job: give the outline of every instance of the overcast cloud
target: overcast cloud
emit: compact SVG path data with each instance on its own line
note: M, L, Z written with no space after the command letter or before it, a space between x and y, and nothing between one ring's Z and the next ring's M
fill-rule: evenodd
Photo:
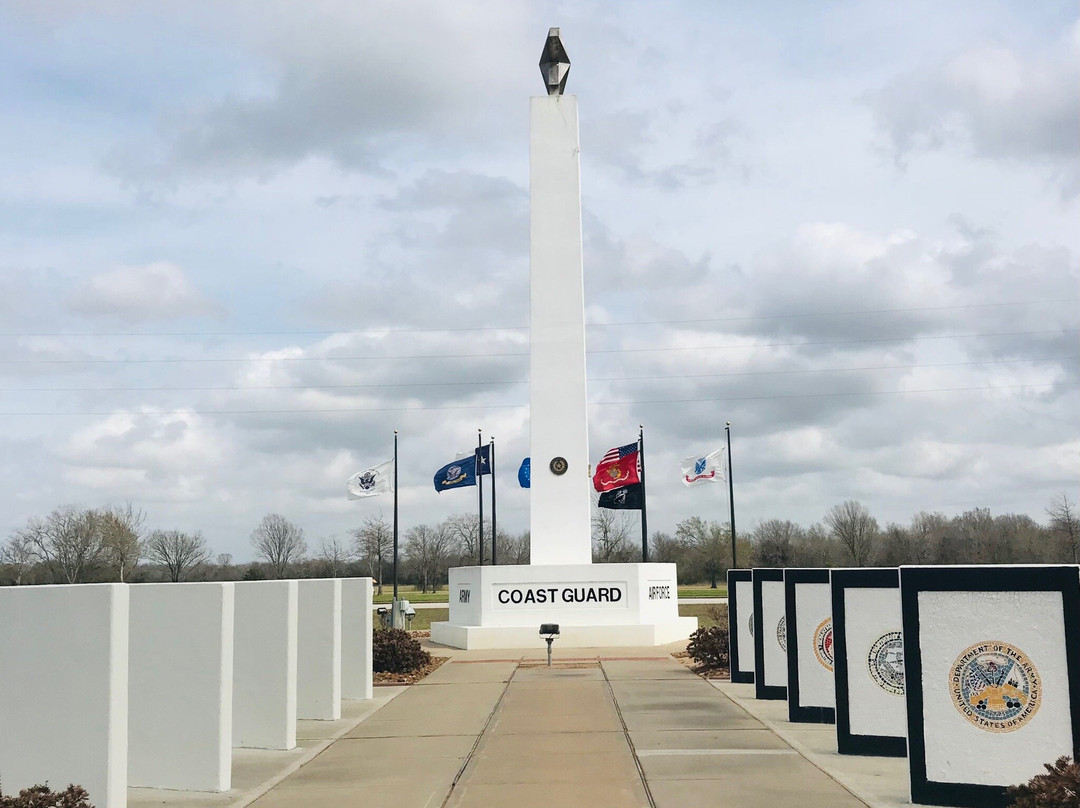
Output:
M678 459L717 448L732 422L737 516L742 529L770 517L812 523L842 499L862 500L883 523L926 510L1026 511L1038 520L1057 491L1076 493L1080 463L1079 229L1080 197L1080 23L1073 3L756 4L644 3L241 2L185 4L181 11L113 0L68 6L15 3L0 8L0 535L61 504L132 502L147 511L151 527L202 529L215 550L249 559L248 535L265 512L281 511L317 538L346 532L390 502L345 500L345 477L390 456L393 429L400 430L403 526L474 509L473 496L433 493L430 475L483 432L498 439L500 524L515 532L528 527L528 498L512 474L528 450L528 97L543 92L536 64L548 26L561 25L581 114L591 458L633 439L641 422L648 438L650 528L669 531L685 516L727 519L725 492L680 487Z

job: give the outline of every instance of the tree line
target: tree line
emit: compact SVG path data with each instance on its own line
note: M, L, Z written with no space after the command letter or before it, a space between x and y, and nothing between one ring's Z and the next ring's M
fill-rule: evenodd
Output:
M0 546L0 585L126 581L256 580L261 578L372 576L380 589L390 582L393 552L392 526L382 515L369 517L345 537L324 537L313 551L309 548L303 528L279 514L267 514L251 532L250 541L256 562L236 564L229 553L214 553L200 532L146 528L146 513L129 504L99 508L65 505L42 517L32 517ZM1064 492L1051 500L1045 525L1024 514L993 514L983 507L950 517L938 512L918 512L908 524L886 523L883 527L864 504L848 500L829 509L820 522L805 527L789 520L766 519L736 537L737 566L788 567L889 566L908 564L1080 563L1080 513ZM450 567L478 564L481 526L474 514L456 514L438 523L413 525L399 535L399 581L433 592L447 583ZM650 561L677 563L679 583L701 583L715 587L722 583L731 564L730 524L690 516L677 523L672 533L657 531L649 536ZM641 543L637 517L626 512L596 509L592 521L593 561L604 563L641 561ZM496 555L499 564L529 564L529 533L512 534L499 530ZM492 561L491 523L484 520L484 564Z

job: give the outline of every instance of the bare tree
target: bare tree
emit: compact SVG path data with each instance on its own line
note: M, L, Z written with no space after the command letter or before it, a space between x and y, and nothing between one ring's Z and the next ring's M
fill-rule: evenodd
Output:
M16 533L0 549L0 564L4 565L10 572L12 583L17 586L22 584L25 576L35 562L35 555L32 547L25 537Z
M329 577L339 577L344 573L344 569L350 557L350 553L342 541L336 536L332 536L322 539L319 557L330 573Z
M352 532L354 555L362 560L371 576L376 580L378 594L382 594L384 565L391 555L393 538L392 527L380 513L378 516L371 516L366 519L361 527Z
M770 519L760 523L752 532L755 564L765 567L781 567L792 566L796 555L796 548L806 534L802 527L788 520Z
M507 534L500 529L498 536L498 561L500 565L527 565L530 561L530 534L528 530L520 534Z
M855 500L848 500L832 508L826 515L824 520L829 529L845 548L856 566L866 566L869 562L878 532L878 524L865 506Z
M1080 563L1080 514L1069 500L1066 494L1063 490L1053 498L1047 512L1050 518L1050 529L1064 542L1066 551L1071 556L1073 564Z
M303 559L307 552L307 547L302 529L279 514L267 514L251 535L251 541L259 557L266 561L274 577L280 579L286 577L290 565Z
M145 517L142 511L133 507L130 502L123 505L109 507L99 512L100 527L103 546L103 563L112 570L117 580L124 582L142 557L144 549L141 532Z
M731 550L730 527L727 523L708 522L695 516L683 520L676 525L675 536L693 550L692 554L705 576L709 580L711 588L717 588L719 579L724 576L730 565Z
M457 552L459 563L466 565L477 564L479 556L479 522L477 516L470 514L457 514L449 517L442 523L441 528L446 532ZM485 542L484 555L485 560L490 559L490 540ZM490 539L490 524L485 520L485 536Z
M97 512L69 504L55 510L44 519L31 518L26 527L17 531L15 535L31 549L35 557L49 567L55 579L68 583L83 583L95 568L100 565L104 552L99 516Z
M592 518L593 561L603 563L626 563L634 560L636 554L630 540L631 530L631 521L625 512L602 508L595 508Z
M451 552L454 548L454 541L444 525L431 526L420 524L411 529L406 535L406 554L415 567L420 579L422 592L435 591L449 563Z
M150 533L146 541L146 558L165 567L170 581L177 582L210 559L211 553L201 533L186 533L174 530L170 531L156 530Z

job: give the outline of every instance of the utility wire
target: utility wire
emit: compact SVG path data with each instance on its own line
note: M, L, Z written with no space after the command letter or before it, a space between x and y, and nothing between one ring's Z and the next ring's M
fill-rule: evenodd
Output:
M190 358L130 358L114 359L94 358L72 359L0 359L0 365L87 364L239 363L246 362L322 362L481 358L515 357L528 356L528 351L488 353L387 355L379 356L337 356L321 357L299 356L284 357ZM779 347L805 347L829 345L886 343L1013 336L1028 336L1079 333L1080 329L1052 329L1052 330L912 336L902 337L767 343L736 344L704 346L676 346L652 348L587 349L586 354L602 354L668 352L696 350L728 350Z
M173 391L235 391L258 390L348 390L427 387L487 386L504 385L529 385L528 379L514 380L348 384L305 385L248 385L192 386L106 387L34 387L0 388L0 393L21 392L150 392ZM1057 356L959 362L837 368L797 369L762 371L744 371L723 373L604 377L589 378L589 382L615 382L696 379L784 375L806 375L810 374L944 368L973 366L1018 364L1057 361L1067 359L1080 359L1080 353Z
M520 330L530 330L528 325L421 328L380 328L358 329L217 331L181 332L0 332L0 337L183 337L188 338L238 336L326 336L339 334L436 333L451 333ZM607 323L588 323L585 327L596 328L654 325L671 325L734 322L747 322L786 319L844 316L855 316L864 314L915 313L919 312L1060 304L1062 299L1018 301L921 307L828 311L697 319L620 321Z
M15 416L119 416L166 417L180 415L318 414L341 413L508 409L529 406L526 402L510 404L487 404L403 407L368 407L238 410L204 410L180 409L169 413L157 412L107 411L32 411L0 412L0 417ZM905 390L756 396L710 397L679 399L665 399L617 400L588 402L588 406L604 406L638 404L678 404L712 402L757 401L846 397L899 395L982 391L999 391L1055 387L1064 388L1080 387L1080 383L1052 383L1001 385Z

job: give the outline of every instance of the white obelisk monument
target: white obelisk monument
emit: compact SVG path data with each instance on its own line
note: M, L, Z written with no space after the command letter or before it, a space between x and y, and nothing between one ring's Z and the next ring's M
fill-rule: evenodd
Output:
M652 646L687 638L697 626L696 618L678 616L675 564L591 564L591 507L588 453L583 274L577 98L563 94L570 65L557 28L550 29L539 65L549 94L530 99L530 284L531 340L530 358L531 474L530 503L531 563L526 565L460 567L449 570L449 621L431 623L432 641L457 648L540 648L539 624L558 623L562 631L556 647Z
M580 178L580 150L576 96L562 94L570 66L556 28L551 30L541 62L549 95L530 98L530 365L531 473L530 510L531 564L591 564L591 506L588 479L588 448Z

